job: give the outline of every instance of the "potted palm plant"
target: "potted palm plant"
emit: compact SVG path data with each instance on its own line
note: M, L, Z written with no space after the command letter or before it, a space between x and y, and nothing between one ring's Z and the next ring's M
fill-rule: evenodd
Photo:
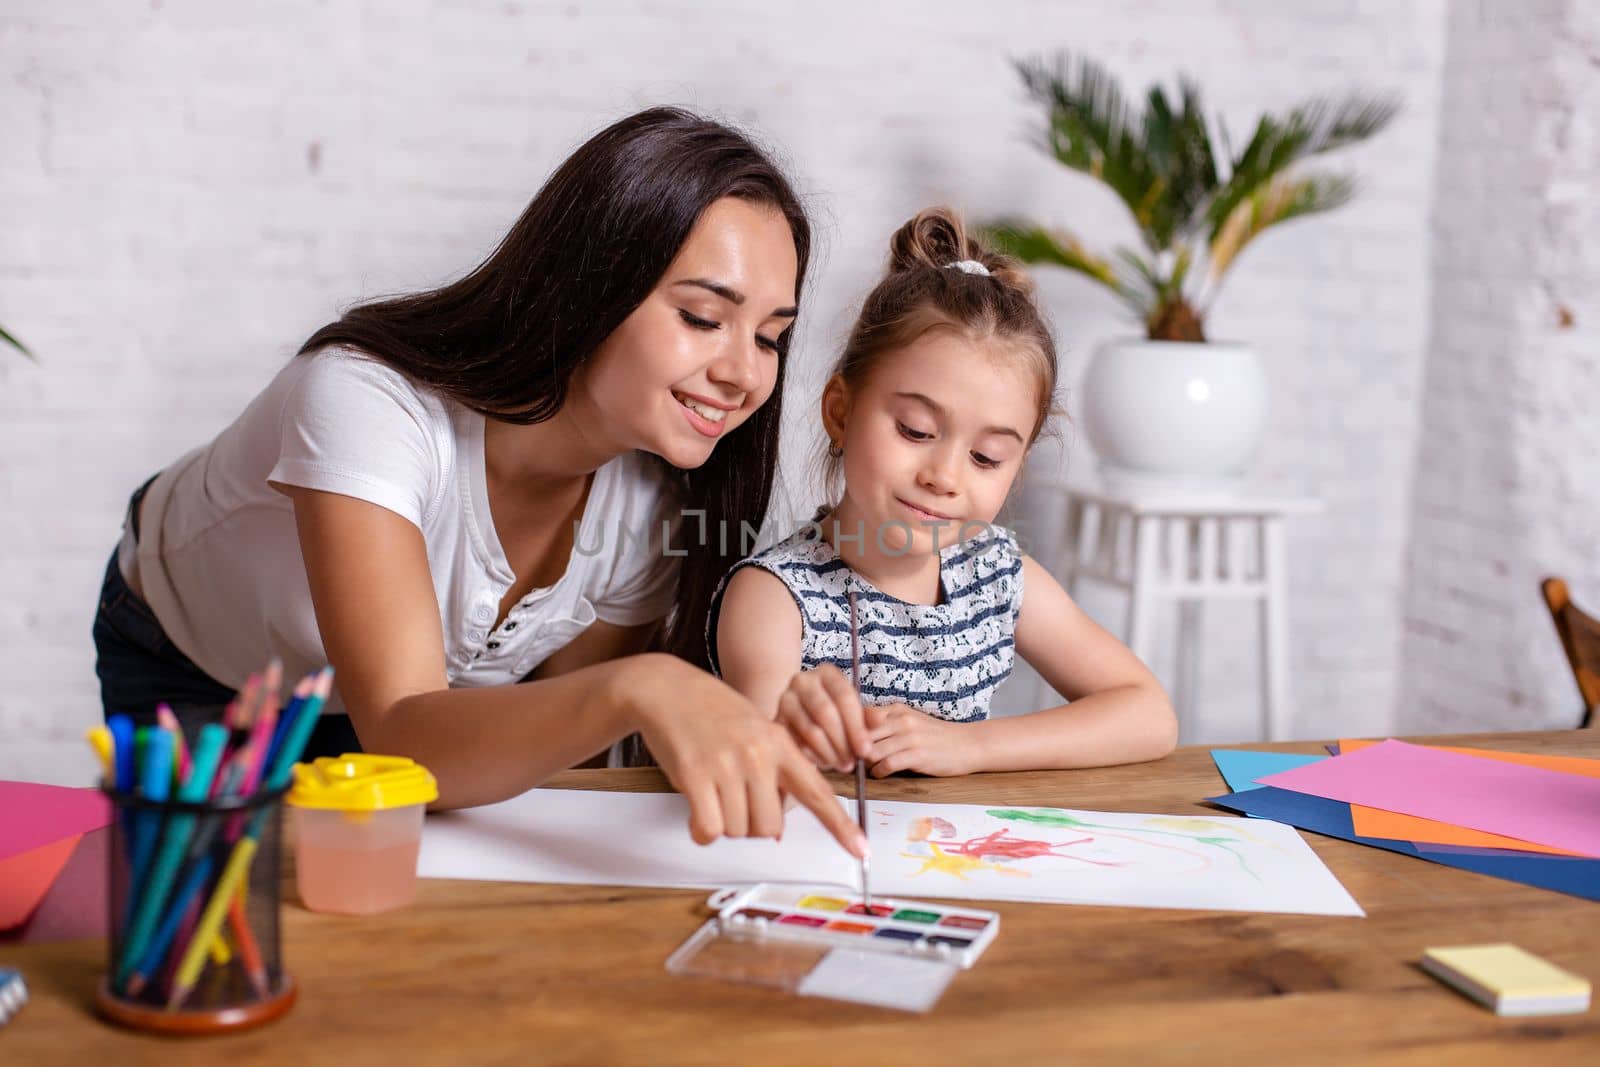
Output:
M984 227L991 242L1028 263L1057 265L1080 273L1107 287L1141 322L1145 337L1111 340L1096 348L1083 384L1082 420L1109 482L1221 484L1242 470L1256 450L1264 421L1266 391L1258 357L1249 344L1208 341L1204 323L1223 281L1243 249L1270 226L1343 206L1355 193L1355 180L1346 174L1304 173L1299 165L1307 159L1369 138L1387 126L1399 108L1394 99L1357 94L1313 98L1281 116L1261 116L1250 138L1235 152L1220 118L1208 121L1197 85L1184 76L1173 99L1159 85L1148 89L1142 110L1126 98L1117 80L1096 62L1064 55L1014 62L1029 95L1046 113L1043 148L1061 163L1105 183L1129 209L1142 244L1097 255L1071 234L1008 218Z

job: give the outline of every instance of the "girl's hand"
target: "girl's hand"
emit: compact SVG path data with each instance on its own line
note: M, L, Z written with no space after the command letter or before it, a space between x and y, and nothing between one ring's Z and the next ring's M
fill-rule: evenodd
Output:
M783 727L770 720L733 688L674 656L648 655L633 658L641 665L617 680L618 696L636 710L633 718L664 773L690 804L690 836L703 845L721 837L781 837L786 797L792 797L815 814L821 823L853 856L865 855L866 842L817 769L802 754Z
M871 733L873 761L869 769L873 776L881 778L903 769L934 776L954 776L967 774L976 769L972 757L975 741L971 724L945 721L901 703L872 708L874 723Z
M866 715L853 686L840 670L832 664L824 664L816 669L795 674L779 699L775 718L788 732L817 766L847 772L852 771L856 757L871 758L872 748Z

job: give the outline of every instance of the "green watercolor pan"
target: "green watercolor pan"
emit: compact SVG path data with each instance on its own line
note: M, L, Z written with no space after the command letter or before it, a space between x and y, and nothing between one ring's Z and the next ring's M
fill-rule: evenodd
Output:
M707 901L716 914L669 958L666 968L674 974L714 978L912 1011L929 1011L955 973L973 966L999 932L997 913L918 901L874 897L870 910L859 897L831 888L762 883L751 887L718 891Z

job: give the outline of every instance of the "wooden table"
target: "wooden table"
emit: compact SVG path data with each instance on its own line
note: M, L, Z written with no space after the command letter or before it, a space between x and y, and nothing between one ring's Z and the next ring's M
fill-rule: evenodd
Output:
M957 977L932 1015L921 1016L667 975L663 961L702 921L703 892L424 881L414 908L356 920L285 908L285 956L302 989L299 1005L282 1021L249 1033L180 1042L121 1031L95 1020L89 1006L104 954L99 941L41 945L0 952L0 962L22 966L34 999L0 1035L0 1062L6 1065L255 1064L422 1065L680 1063L839 1065L1163 1063L1600 1064L1600 1012L1526 1020L1501 1019L1439 985L1416 966L1424 946L1507 940L1600 983L1600 905L1307 833L1313 847L1369 913L1367 919L1023 904L989 904L1004 916L1000 937L975 969ZM1155 764L1090 770L878 782L873 795L889 799L1043 805L1140 812L1216 813L1197 802L1224 789L1205 749L1191 746ZM1431 737L1432 742L1600 757L1600 731ZM665 788L657 772L567 771L549 784L566 788L649 790ZM1268 745L1280 751L1321 751L1311 743Z

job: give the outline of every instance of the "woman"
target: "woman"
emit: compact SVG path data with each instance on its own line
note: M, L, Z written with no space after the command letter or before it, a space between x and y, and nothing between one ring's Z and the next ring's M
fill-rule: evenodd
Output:
M437 290L361 305L318 332L229 428L139 489L107 576L95 629L104 708L148 717L162 698L196 711L223 703L270 654L282 658L291 677L326 660L337 668L337 717L328 717L314 742L322 752L348 747L351 729L365 749L414 756L439 778L442 807L480 805L514 795L637 732L690 805L694 839L780 834L786 794L806 805L854 852L866 846L820 776L779 728L704 669L704 620L716 583L740 554L739 538L692 537L699 522L760 525L773 483L781 410L782 371L809 256L809 227L795 194L777 168L741 134L677 109L652 109L619 121L580 147L549 180L492 255L466 277ZM662 539L680 515L693 515L673 544Z

